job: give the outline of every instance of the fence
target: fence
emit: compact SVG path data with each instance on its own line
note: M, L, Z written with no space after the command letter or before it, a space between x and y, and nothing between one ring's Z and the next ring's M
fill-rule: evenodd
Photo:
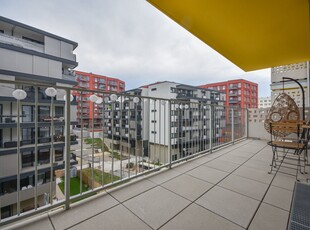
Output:
M216 149L240 139L247 137L247 110L240 108L230 108L214 104L208 104L206 100L183 100L147 97L133 94L116 94L109 92L55 86L16 81L0 80L1 87L6 87L6 99L0 103L0 111L2 115L14 117L14 122L0 122L1 143L0 148L0 203L1 209L0 226L19 219L62 206L68 209L73 201L96 193L107 188L165 167L171 168L173 164L183 161L201 154L208 154ZM16 88L27 90L31 88L31 96L22 94L16 95ZM64 190L64 199L60 199L55 192L56 186ZM23 194L30 185L32 196L25 201ZM64 137L59 139L49 138L48 142L40 143L40 139L47 136L52 137L58 136ZM85 100L89 100L89 111L85 112ZM87 92L93 94L88 98L83 98L83 92ZM8 147L5 143L15 141L16 145ZM57 176L63 175L60 171L64 170L64 178L60 181ZM72 177L72 170L78 173L77 177ZM59 112L63 115L62 120L58 119ZM44 109L44 119L39 118ZM76 140L74 133L80 137ZM32 119L24 119L24 115ZM23 142L24 137L29 142ZM14 91L15 98L11 96ZM43 191L41 185L45 185ZM78 97L72 95L82 95Z

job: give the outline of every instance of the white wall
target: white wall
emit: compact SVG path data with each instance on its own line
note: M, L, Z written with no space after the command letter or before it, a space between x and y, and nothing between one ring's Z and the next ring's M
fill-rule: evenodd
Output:
M0 69L26 73L31 74L40 75L48 77L58 78L62 78L62 64L63 63L48 59L36 56L13 51L5 49L0 48Z
M74 61L73 49L73 45L65 42L61 41L61 58L72 60Z
M45 47L44 46L45 50L45 53L48 54L55 56L60 57L60 53L61 49L60 44L60 40L58 40L51 38L47 36L44 37Z

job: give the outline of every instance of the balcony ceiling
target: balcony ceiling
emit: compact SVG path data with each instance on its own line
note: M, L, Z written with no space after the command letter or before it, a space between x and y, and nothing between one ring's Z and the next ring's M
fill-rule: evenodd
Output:
M309 12L310 6L309 0L256 0L252 1L244 0L229 0L225 1L197 0L188 1L170 0L147 0L154 6L197 37L245 71L249 71L276 66L306 61L310 60L310 17Z

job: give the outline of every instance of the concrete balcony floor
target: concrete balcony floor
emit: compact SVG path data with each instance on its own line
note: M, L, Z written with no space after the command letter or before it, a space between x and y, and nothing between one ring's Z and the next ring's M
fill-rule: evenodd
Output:
M101 194L73 205L69 211L57 210L5 228L12 229L47 229L136 229L214 229L218 230L225 229L286 229L288 221L295 181L295 177L277 172L268 175L272 155L271 148L266 145L266 141L261 141L249 139L210 154L196 158L175 166L170 170L165 170L152 176L146 176L126 185L106 191ZM299 174L301 182L305 182L310 178L309 174ZM280 168L281 172L286 170L296 174L296 170Z

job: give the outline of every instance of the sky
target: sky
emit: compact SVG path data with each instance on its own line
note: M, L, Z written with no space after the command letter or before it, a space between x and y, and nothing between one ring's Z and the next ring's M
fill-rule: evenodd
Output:
M126 84L126 91L143 85L166 80L195 86L234 79L245 79L259 84L259 97L270 96L270 69L266 69L257 71L245 72L190 33L144 0L19 0L1 0L0 15L46 31L77 42L78 46L74 52L77 57L78 64L77 70L113 77L123 80Z

